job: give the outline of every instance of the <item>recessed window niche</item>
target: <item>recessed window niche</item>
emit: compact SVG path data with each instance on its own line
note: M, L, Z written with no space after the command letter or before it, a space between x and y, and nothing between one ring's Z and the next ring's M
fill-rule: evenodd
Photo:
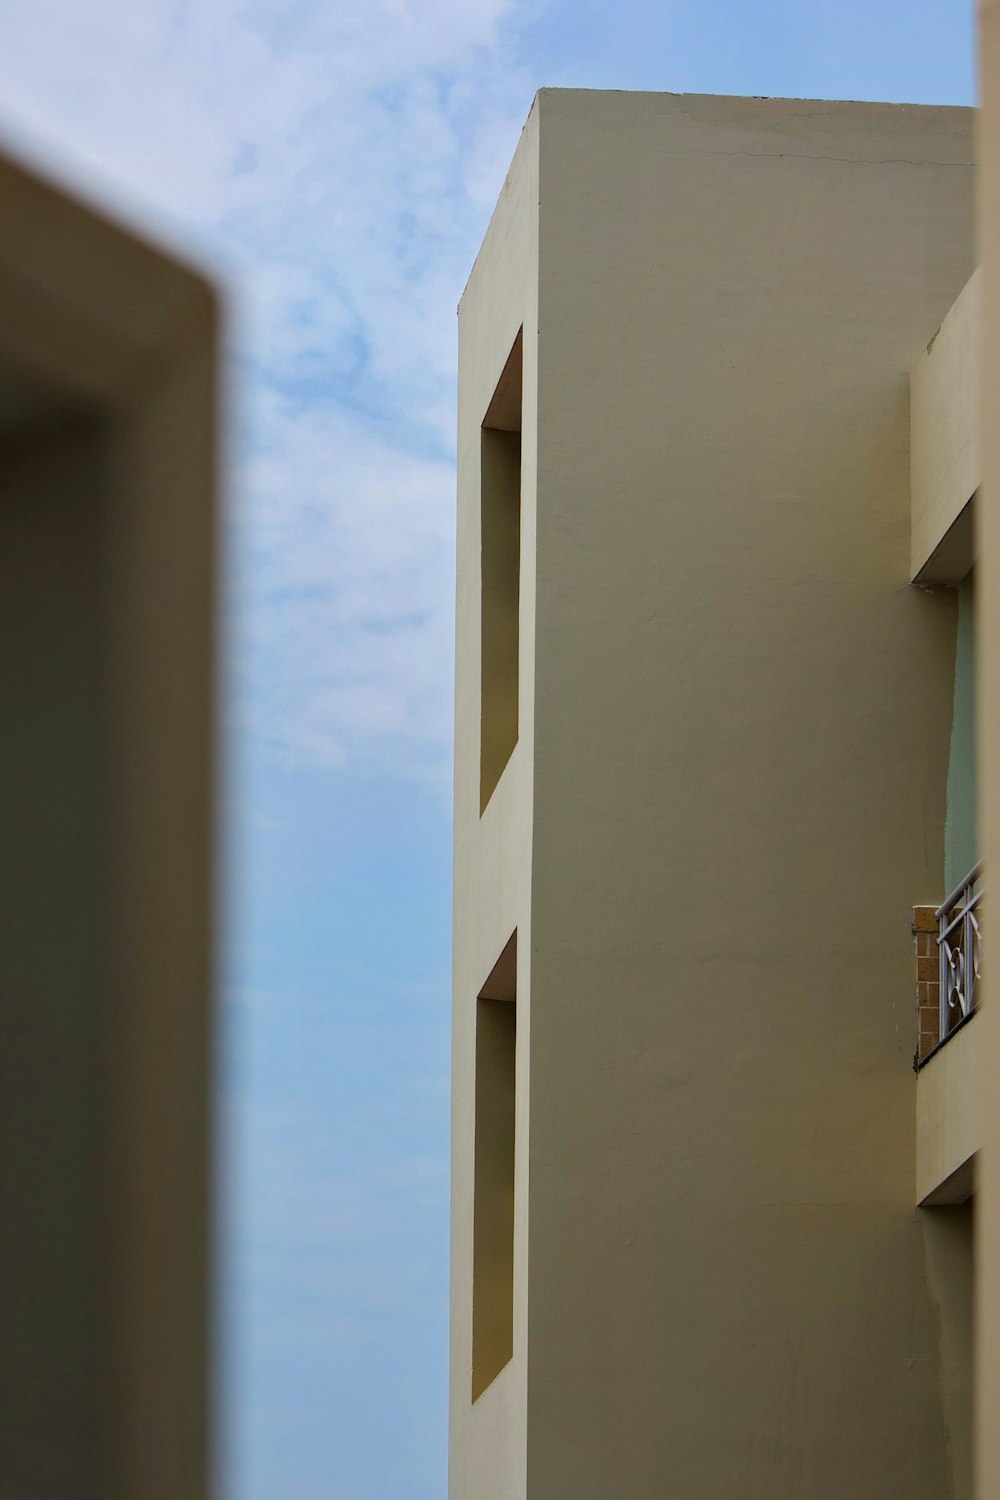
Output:
M514 1177L517 931L514 931L476 1000L476 1025L473 1268L473 1345L472 1398L475 1402L513 1356Z
M521 519L522 332L518 334L484 419L481 432L481 716L480 811L484 811L518 740L520 523Z

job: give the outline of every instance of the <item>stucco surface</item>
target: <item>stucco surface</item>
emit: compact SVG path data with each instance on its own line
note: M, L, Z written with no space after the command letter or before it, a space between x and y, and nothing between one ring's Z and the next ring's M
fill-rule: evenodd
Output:
M934 568L933 556L980 483L979 429L979 363L980 277L974 273L911 371L911 575L915 577L926 570L937 580L956 583L972 562L972 556L963 556L958 574L948 575L947 560L942 568Z
M909 590L908 372L972 272L970 115L950 110L557 92L540 97L537 563L532 881L527 1493L541 1500L676 1493L692 1500L939 1496L949 1484L937 1334L914 1207L911 903L941 883L944 792L954 654L954 603Z
M940 1499L952 1481L941 1393L942 1347L916 1206L911 907L941 889L956 601L910 589L909 372L972 272L970 116L967 110L543 90L462 303L460 373L451 1486L452 1500L640 1500L671 1492L690 1500ZM473 1000L515 925L519 929L514 1359L473 1406L470 1399ZM478 428L521 324L524 335L519 743L479 821Z
M978 117L977 246L981 279L980 410L982 485L979 515L980 564L977 589L979 738L979 824L981 844L988 869L1000 868L1000 624L1000 384L1000 3L996 0L980 0L980 80L982 105ZM976 1496L981 1500L1000 1494L1000 1307L1000 1100L995 1082L1000 1073L1000 1013L996 980L986 971L979 1028L981 1150L977 1185Z
M533 670L534 630L537 288L537 114L532 112L459 309L460 376L459 380L453 1016L451 1349L449 1492L454 1500L514 1500L526 1492L527 1231L531 909L530 904L534 695ZM476 999L514 931L518 932L515 1096L514 1351L512 1359L473 1404L472 1375ZM480 497L481 429L517 336L522 327L521 530L517 742L482 813L480 807L481 658L481 518Z

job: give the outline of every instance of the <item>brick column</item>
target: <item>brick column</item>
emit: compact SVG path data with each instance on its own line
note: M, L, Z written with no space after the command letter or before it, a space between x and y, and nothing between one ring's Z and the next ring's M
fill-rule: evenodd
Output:
M915 946L916 982L917 1044L914 1064L919 1065L940 1041L940 1010L939 959L936 939L938 928L934 906L920 905L913 908L913 930Z

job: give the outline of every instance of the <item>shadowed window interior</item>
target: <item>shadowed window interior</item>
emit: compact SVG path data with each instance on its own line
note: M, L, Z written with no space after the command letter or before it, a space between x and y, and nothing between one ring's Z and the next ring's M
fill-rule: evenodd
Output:
M945 833L945 889L950 891L965 877L978 859L976 777L976 660L974 570L970 570L957 587L958 607L953 713L947 787L947 811Z
M947 1431L953 1500L972 1500L974 1492L972 1451L973 1447L974 1283L975 1196L971 1194L962 1201L943 1201L921 1209L929 1292L936 1309L941 1379L942 1413ZM971 1183L971 1170L961 1175Z
M472 1400L476 1400L512 1357L513 1351L514 1172L517 932L510 938L477 999L476 1028Z
M106 435L97 420L64 411L29 384L0 380L0 668L5 715L0 763L5 794L0 884L4 929L0 958L3 1046L0 1052L0 1077L7 1129L0 1133L0 1176L4 1184L4 1223L0 1246L3 1285L0 1435L6 1495L90 1495L98 1462L103 1348L99 1303L101 1238L101 1030L106 988L103 920L107 861L104 494L107 486Z
M518 740L520 527L521 513L522 335L519 331L482 424L481 436L481 716L480 811L484 811Z

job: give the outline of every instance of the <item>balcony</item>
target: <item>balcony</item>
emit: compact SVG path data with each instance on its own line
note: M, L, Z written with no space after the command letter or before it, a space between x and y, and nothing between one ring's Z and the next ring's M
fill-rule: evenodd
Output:
M980 916L982 863L978 862L935 913L938 924L937 944L939 963L939 1046L972 1014L977 1002L977 988L980 971Z
M975 1101L976 1064L974 1030L967 1025L977 1006L980 972L980 933L982 864L977 864L939 907L924 906L913 908L917 960L918 1047L914 1062L917 1072L916 1202L928 1206L964 1202L974 1189L974 1158L980 1142Z
M916 947L918 1038L915 1065L918 1069L965 1023L975 1010L981 962L980 939L982 883L982 865L979 861L939 907L919 906L914 908L914 932Z

